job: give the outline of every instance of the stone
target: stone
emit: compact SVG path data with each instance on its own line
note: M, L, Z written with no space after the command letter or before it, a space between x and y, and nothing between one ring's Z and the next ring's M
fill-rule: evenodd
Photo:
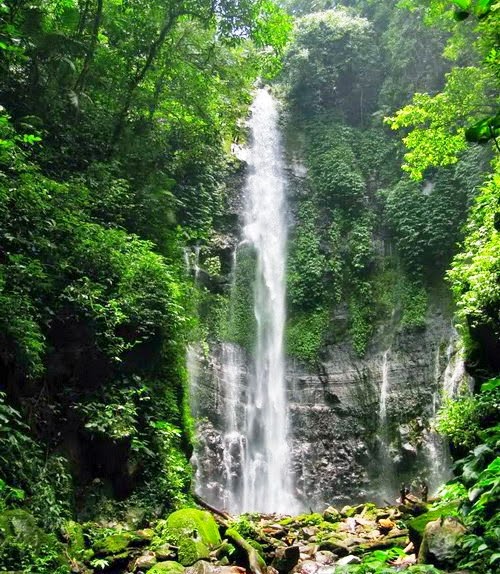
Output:
M291 571L297 564L300 558L300 550L298 546L291 546L289 547L276 549L275 557L272 562L272 566L281 574L285 574Z
M387 532L393 529L396 525L393 521L387 518L383 518L378 521L378 523L379 527L382 532Z
M140 556L135 560L132 568L134 572L141 570L142 571L148 571L157 563L157 559L155 553L151 551L147 552L147 553Z
M176 551L170 544L166 543L154 548L156 555L159 561L166 560L173 560L176 556Z
M333 522L338 522L341 518L340 512L335 508L331 506L329 506L323 513L323 519L328 522L335 523Z
M155 565L149 570L148 574L184 574L185 569L182 565L177 562L173 561L167 561L163 562L160 562Z
M423 564L423 563L432 564L439 568L447 569L454 565L460 539L465 535L466 529L457 519L452 517L432 521L427 523L425 527L423 538L418 555L418 563Z
M185 570L184 574L245 574L245 569L238 566L228 566L224 565L214 564L204 561L199 561L194 565L190 567Z
M182 539L189 537L197 538L210 549L221 544L222 540L216 523L213 517L209 512L191 508L186 508L174 512L168 516L167 520L161 525L164 527L159 529L165 531L168 537L175 545L179 545Z
M354 564L359 564L363 561L358 557L353 555L349 555L342 558L337 561L337 565L341 566L345 565Z
M96 556L115 556L124 553L128 548L142 543L142 539L138 537L135 533L125 531L118 533L109 535L102 539L95 542L93 548Z
M78 523L72 520L68 520L63 525L61 529L63 538L67 547L68 556L74 559L81 558L85 551L85 541L83 531L83 527Z
M201 560L206 559L210 557L210 551L207 545L202 540L190 538L182 538L179 544L178 555L178 562L184 566L190 566Z
M332 564L337 560L338 556L333 553L329 551L323 550L324 551L319 551L315 553L314 558L316 562L322 565L330 565Z
M334 537L323 540L319 545L319 550L323 551L324 550L330 551L335 554L339 556L344 556L349 554L349 550L347 546L344 541Z
M319 532L319 528L312 526L308 527L306 527L302 529L303 536L306 540L314 536Z
M9 538L15 538L18 543L31 545L36 550L41 546L47 543L48 539L48 535L37 526L35 518L26 511L20 509L8 510L0 513L0 543Z
M456 514L456 504L451 504L441 508L427 512L413 519L407 521L406 523L408 530L410 540L414 545L417 554L421 544L426 526L429 522L434 521L441 518L445 518Z
M312 560L305 560L297 565L292 571L293 574L316 574L320 567L320 564Z

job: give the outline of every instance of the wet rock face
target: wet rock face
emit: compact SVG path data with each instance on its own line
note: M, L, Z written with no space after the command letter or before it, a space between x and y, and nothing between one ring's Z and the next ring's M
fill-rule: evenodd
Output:
M398 495L400 482L410 483L421 475L429 483L440 482L447 470L431 468L434 464L428 451L426 432L436 406L449 360L446 351L454 336L449 320L437 313L428 320L428 327L424 330L386 334L371 345L364 358L357 357L348 341L326 348L316 373L292 362L288 374L289 398L294 467L297 489L301 498L313 508L323 508L329 504L337 505L358 500L394 501ZM380 400L383 372L383 354L387 351L387 391L385 423L381 421Z
M429 437L429 421L437 408L442 387L453 375L456 358L453 344L455 337L449 318L436 311L429 317L427 328L413 331L382 332L362 358L357 356L349 342L343 341L324 349L321 361L313 370L289 359L286 376L288 392L290 441L293 477L296 493L305 510L366 500L393 501L398 497L401 482L408 484L417 479L425 479L431 491L446 477L446 465L437 467L437 460L445 460L446 452L441 445L431 445ZM198 428L199 442L195 458L198 492L216 506L224 507L228 499L227 484L231 482L233 491L237 492L245 446L240 437L227 435L226 426L229 410L233 409L224 386L222 351L215 345L208 359L199 359L198 374L192 392L196 403L195 414L200 421ZM383 372L383 358L385 351L387 386L386 411L383 425L380 416L380 400ZM244 404L245 382L249 359L243 355L237 395ZM236 408L236 417L244 414Z

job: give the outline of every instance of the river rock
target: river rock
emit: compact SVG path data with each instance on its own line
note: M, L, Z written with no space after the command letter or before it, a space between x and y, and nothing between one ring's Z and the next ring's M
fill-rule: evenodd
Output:
M149 571L148 574L184 574L185 569L182 565L174 561L166 561L155 564Z
M281 574L285 574L291 571L297 564L300 558L300 550L298 546L289 546L291 547L281 548L277 549L275 556L273 560L272 565Z
M181 540L187 537L192 537L198 539L209 548L218 546L222 542L217 525L213 517L209 512L191 508L184 508L169 515L166 521L160 528L160 530L165 530L169 537L176 545L180 544Z
M324 551L319 551L315 553L314 558L316 562L322 565L330 565L334 563L338 557L338 556L333 553L329 551L323 550Z
M358 557L353 555L349 555L342 558L337 561L337 565L341 566L345 565L354 564L360 564L362 560Z
M138 557L134 562L132 569L134 572L139 571L147 571L151 569L157 562L156 554L150 551Z
M446 518L429 522L425 528L424 535L418 555L418 562L432 564L440 568L448 568L454 564L458 548L458 544L466 531L465 527L455 518Z
M334 523L339 521L341 518L340 512L335 508L331 506L329 506L323 513L323 517L325 521Z
M415 518L408 521L406 523L408 529L410 541L413 543L417 553L420 547L423 537L426 525L430 522L439 519L449 517L456 513L456 504L450 504L450 505L430 511L424 513Z
M393 521L387 518L383 519L380 519L378 522L379 527L382 532L388 532L393 529L396 525Z

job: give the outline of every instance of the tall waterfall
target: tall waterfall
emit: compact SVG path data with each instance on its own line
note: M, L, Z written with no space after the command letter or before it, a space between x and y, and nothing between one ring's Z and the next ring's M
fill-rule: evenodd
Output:
M287 232L284 170L281 157L282 151L278 126L278 112L275 101L265 89L260 89L254 101L250 122L251 144L248 157L249 171L246 188L244 240L255 248L256 264L254 288L254 312L257 325L253 371L249 377L245 409L246 413L244 433L247 443L243 472L243 483L242 510L288 512L293 511L293 499L288 471L287 420L287 403L284 372L284 355L283 344L285 320L285 271Z

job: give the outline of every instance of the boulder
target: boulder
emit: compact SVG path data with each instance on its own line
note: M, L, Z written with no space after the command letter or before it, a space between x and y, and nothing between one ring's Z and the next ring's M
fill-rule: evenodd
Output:
M388 518L383 518L378 521L378 523L379 527L382 532L387 532L391 530L395 527L395 523L391 520Z
M426 512L415 518L410 520L406 523L408 530L410 541L413 542L416 552L418 553L423 537L426 525L430 522L439 519L448 517L456 514L456 504L451 504L438 509Z
M194 565L186 569L184 574L245 574L245 569L237 566L227 566L214 564L204 561L199 561Z
M342 558L337 561L337 565L342 566L352 564L360 564L362 560L358 557L353 555L349 555Z
M180 564L174 561L167 561L158 563L151 568L148 572L148 574L184 574L185 568Z
M29 545L37 550L43 545L47 544L49 538L47 534L37 526L35 518L25 510L18 509L3 511L0 515L0 543L9 538L13 538L19 543Z
M325 521L333 523L339 521L341 518L340 512L335 508L331 506L329 506L323 513L323 518Z
M142 538L131 532L124 531L109 535L94 543L93 548L96 556L115 556L123 554L131 547L140 545L144 542Z
M456 518L445 518L432 521L428 523L425 528L423 538L418 555L418 563L423 563L432 564L439 568L451 568L456 562L456 556L459 542L467 530Z
M181 565L186 566L191 566L200 560L206 559L210 557L210 551L208 547L201 539L185 538L180 540L178 551L178 560Z
M297 564L300 558L300 550L298 546L289 546L291 547L279 548L276 551L275 558L273 559L272 566L281 574L286 574L292 570Z
M329 551L339 556L344 556L349 554L349 550L347 546L344 541L334 537L323 540L319 545L319 550L322 551L324 550Z
M85 550L85 542L83 528L80 524L72 520L68 520L63 525L61 529L63 539L66 543L69 557L75 559L83 557Z
M145 554L138 557L134 562L132 570L135 572L138 571L147 571L151 569L157 562L156 554L150 551Z
M209 548L215 547L221 544L221 537L216 523L213 517L209 512L191 508L186 508L174 512L168 516L167 521L161 521L156 531L166 537L166 542L171 542L178 546L183 538L193 538L198 539Z

